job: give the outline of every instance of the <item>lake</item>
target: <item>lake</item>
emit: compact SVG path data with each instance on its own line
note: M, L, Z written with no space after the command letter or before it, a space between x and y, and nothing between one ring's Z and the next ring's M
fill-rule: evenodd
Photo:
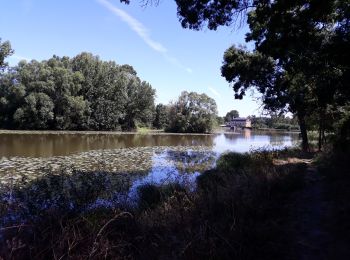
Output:
M21 132L0 134L0 157L29 157L44 158L56 156L67 156L95 150L105 150L126 148L149 147L159 146L164 147L187 146L205 146L216 152L222 152L226 150L240 152L247 152L252 148L256 148L269 146L277 149L286 146L292 146L298 139L298 135L294 133L266 132L256 132L249 130L238 132L230 132L208 135L199 135L193 134L189 135L183 134L153 134L109 133L97 134L92 132L86 133L53 132L47 133L30 133L21 134Z
M207 135L201 134L167 134L163 133L153 134L118 133L102 133L86 132L82 133L72 132L28 132L24 133L18 132L0 134L0 184L5 185L30 182L47 173L56 173L78 171L90 172L94 171L114 173L127 173L131 174L146 173L150 176L167 176L169 172L175 172L174 168L183 168L182 172L199 172L212 168L219 155L226 151L245 152L256 149L280 149L298 143L298 135L294 133L264 132L256 132L249 130L239 132L225 132Z
M215 166L216 159L225 151L246 152L256 149L280 149L298 143L298 135L294 133L266 132L256 132L248 130L237 132L228 131L215 134L168 134L164 133L148 134L127 133L63 132L7 132L0 134L0 183L4 186L21 184L22 185L29 183L48 173L53 174L69 173L78 171L89 172L95 171L119 174L145 175L150 179L158 183L165 178L169 180L169 175L179 176L179 172L193 173L192 176Z
M1 213L1 202L0 206L0 224L7 225L25 221L31 216L35 216L44 211L53 209L58 210L79 212L99 208L114 208L126 204L131 205L137 201L137 191L139 186L148 183L157 185L177 182L195 190L195 178L204 171L214 167L219 156L225 151L246 152L259 148L270 149L279 149L291 146L298 143L298 134L292 133L278 133L256 132L247 130L240 132L226 132L208 135L164 134L100 133L22 133L0 133L0 200L6 210ZM7 205L20 205L20 208L14 207Z

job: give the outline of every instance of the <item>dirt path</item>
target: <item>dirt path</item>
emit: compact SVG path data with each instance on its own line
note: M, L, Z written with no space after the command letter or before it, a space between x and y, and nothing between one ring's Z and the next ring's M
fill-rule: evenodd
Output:
M295 197L294 211L292 214L295 220L295 241L294 241L297 259L319 260L328 259L328 247L331 241L329 232L327 232L324 224L330 213L330 207L325 198L325 184L314 166L310 163L308 163L305 179L305 185L304 189L297 193Z
M304 164L306 167L303 187L291 194L283 207L288 214L285 221L285 235L287 238L286 250L284 259L319 260L350 259L350 203L350 169L340 165L334 165L333 168L323 168L324 174L320 173L314 164L311 153L304 155L296 155L300 158L281 158L273 162L277 165Z
M330 214L330 207L325 197L325 182L317 171L316 167L312 164L312 159L289 158L284 160L276 160L275 164L279 165L299 163L306 164L305 185L302 189L292 194L286 208L289 213L287 227L289 231L287 235L291 236L291 249L289 253L286 252L287 256L286 259L319 260L329 259L329 245L331 242L330 235L326 229L324 224L329 216Z

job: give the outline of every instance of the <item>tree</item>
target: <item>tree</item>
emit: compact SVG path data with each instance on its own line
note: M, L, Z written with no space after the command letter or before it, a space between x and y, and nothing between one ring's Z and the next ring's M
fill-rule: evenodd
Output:
M13 115L18 107L24 102L24 98L26 95L26 91L25 87L21 84L12 84L18 80L18 76L16 72L12 71L9 71L5 74L1 75L0 80L0 126L2 128L13 128Z
M218 116L216 118L217 122L217 126L218 124L219 126L224 124L225 122L225 121L224 117Z
M153 126L158 129L163 129L167 127L169 122L168 117L168 108L167 106L162 104L158 104L155 109L155 118L153 122Z
M146 82L141 82L140 79L133 75L129 75L127 87L127 100L125 108L125 117L123 121L123 129L135 129L138 122L142 125L150 126L154 119L154 111L155 107L154 103L155 95L155 90Z
M44 93L30 93L24 100L23 106L17 109L13 116L14 121L20 128L25 129L48 129L50 124L54 117L53 109L54 105L52 101L49 96Z
M288 72L282 67L271 57L263 54L257 51L249 52L245 48L232 46L225 52L223 65L221 69L222 75L227 81L231 83L237 99L242 99L247 89L253 87L263 94L262 99L265 109L274 112L278 112L282 113L288 111L297 114L299 121L300 129L302 137L302 148L308 150L308 142L306 124L305 118L312 103L310 89L303 74L291 70Z
M304 143L307 137L303 128L309 127L305 122L305 115L312 113L317 114L319 123L319 150L322 145L322 139L325 127L324 123L327 116L327 107L331 105L342 106L349 101L349 94L346 88L349 72L349 68L344 61L337 58L342 48L349 40L349 3L344 5L344 1L335 1L291 1L287 4L281 1L277 1L269 5L259 4L248 16L248 22L250 26L251 32L247 34L247 40L255 41L255 50L273 58L289 84L285 87L292 102L297 102L294 106L299 110L298 115L300 123L305 125L300 125ZM349 52L345 51L343 56L347 56ZM333 48L337 45L340 44L339 49Z
M349 52L344 49L349 41L349 1L319 1L315 0L271 1L236 0L228 1L176 0L178 7L178 14L183 27L198 30L206 25L210 29L215 29L219 26L232 24L241 15L247 13L250 30L246 37L246 41L255 41L255 52L248 52L239 48L232 47L225 53L222 73L229 82L233 83L233 87L236 93L236 98L242 98L247 88L256 86L263 95L263 100L267 108L274 110L289 110L294 112L298 115L303 142L303 148L308 149L306 116L313 106L319 114L320 130L324 120L325 112L328 105L338 101L340 96L349 100L348 91L346 87L349 77L349 67L344 59L340 59L342 49L347 58Z
M226 114L224 118L224 121L227 122L231 121L233 118L238 118L239 116L239 112L236 110L232 110Z
M89 129L98 130L115 130L121 128L120 121L124 119L125 115L125 108L127 101L127 96L126 92L127 84L125 77L116 63L112 62L105 62L100 60L98 56L95 56L90 53L81 53L72 59L72 68L73 72L81 73L83 77L80 93L88 103L90 112L87 124Z
M11 45L9 41L2 42L1 37L0 40L0 71L4 69L8 65L5 61L6 58L13 54L14 51L12 50Z
M204 133L211 132L216 122L217 108L215 100L209 97L205 94L199 94L195 92L191 92L183 91L180 96L176 102L170 105L169 118L169 125L166 130L171 132Z

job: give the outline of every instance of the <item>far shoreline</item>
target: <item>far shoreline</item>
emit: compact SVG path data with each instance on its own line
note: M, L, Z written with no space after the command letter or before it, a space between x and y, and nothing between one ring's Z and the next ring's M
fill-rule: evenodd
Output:
M81 130L83 131L75 130L15 130L1 129L0 134L49 134L56 135L65 134L88 135L214 135L219 133L171 133L165 132L161 130L150 130L146 132L128 131L95 131Z
M181 133L165 132L162 130L152 130L137 132L139 131L104 131L82 130L24 130L18 130L0 129L0 134L20 134L27 135L31 134L35 135L44 134L50 135L48 134L57 135L65 134L86 135L177 135L181 136L186 135L199 135L201 136L206 135L211 136L209 135L228 134L237 135L242 133L242 129L238 132L226 131L215 131L211 133ZM287 131L280 129L273 129L263 128L261 129L249 129L253 132L258 132L262 131L280 133L299 134L299 131Z

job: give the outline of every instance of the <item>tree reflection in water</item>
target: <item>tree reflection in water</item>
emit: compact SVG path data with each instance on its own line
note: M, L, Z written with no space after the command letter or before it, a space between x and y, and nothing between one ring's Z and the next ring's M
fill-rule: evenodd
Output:
M214 167L218 154L212 151L173 151L169 150L167 153L168 160L174 163L175 166L180 173L191 173L199 171L200 172Z
M32 157L41 157L64 156L95 150L102 150L143 147L168 146L212 146L214 141L214 136L210 135L186 135L180 134L176 135L172 134L112 134L96 134L92 133L86 134L61 134L58 133L54 134L0 134L0 159L2 156L9 157L17 156Z

